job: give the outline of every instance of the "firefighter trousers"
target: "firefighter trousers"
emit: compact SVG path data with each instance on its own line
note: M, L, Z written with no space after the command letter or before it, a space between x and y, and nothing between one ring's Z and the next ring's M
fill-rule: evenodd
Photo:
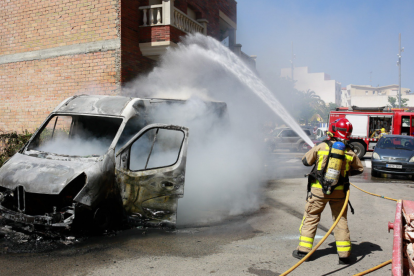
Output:
M311 191L313 195L308 198L305 208L304 216L301 225L299 229L300 235L299 245L297 249L298 250L306 253L312 250L314 239L321 214L323 211L327 203L329 203L331 209L333 221L336 220L345 202L345 194L343 190L333 191L331 195L327 195L323 194L322 190L317 188L312 187ZM351 249L350 234L347 221L347 213L348 205L334 230L334 235L336 242L337 251L340 258L346 258L350 256Z

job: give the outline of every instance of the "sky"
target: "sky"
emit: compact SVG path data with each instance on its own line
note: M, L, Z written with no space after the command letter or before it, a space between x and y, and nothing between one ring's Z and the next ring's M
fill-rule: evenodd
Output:
M333 0L315 0L311 1L303 0L237 0L238 17L237 22L237 42L242 44L242 51L249 55L257 55L257 69L264 80L280 75L280 68L291 67L292 47L296 57L294 61L295 67L307 66L312 73L322 72L326 73L345 87L350 84L380 86L398 84L398 65L399 33L401 33L402 47L406 48L402 54L402 87L414 90L414 1L352 0L341 1Z

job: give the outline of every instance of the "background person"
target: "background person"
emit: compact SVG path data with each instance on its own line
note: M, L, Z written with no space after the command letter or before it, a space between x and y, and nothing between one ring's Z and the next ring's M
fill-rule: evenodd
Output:
M380 138L384 135L389 134L387 133L385 128L381 128L381 132L378 138Z
M376 129L372 134L370 138L380 138L381 136L380 137L381 133L381 130L380 129Z

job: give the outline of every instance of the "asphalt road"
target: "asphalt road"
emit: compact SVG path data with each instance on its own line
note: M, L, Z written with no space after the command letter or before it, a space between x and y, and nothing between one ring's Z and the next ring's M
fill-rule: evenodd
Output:
M244 215L231 217L215 225L189 226L172 231L144 229L133 229L120 232L115 235L92 237L76 244L62 247L44 252L22 253L4 253L0 255L0 275L197 275L279 275L297 262L291 255L298 243L299 234L298 229L304 212L307 179L302 176L310 171L300 163L301 154L280 151L269 155L266 170L270 178L268 184L263 188L264 200L258 209ZM353 248L352 252L353 264L344 266L339 265L332 234L312 257L310 262L304 263L289 275L352 275L391 259L392 255L392 233L387 233L387 223L394 220L395 202L367 195L351 187L351 201L356 213L348 216ZM414 200L414 184L410 177L398 177L370 178L370 157L363 159L366 168L364 174L351 179L353 183L368 191L393 198ZM333 224L328 206L322 217L316 237L315 245ZM369 275L391 275L391 266L389 265Z

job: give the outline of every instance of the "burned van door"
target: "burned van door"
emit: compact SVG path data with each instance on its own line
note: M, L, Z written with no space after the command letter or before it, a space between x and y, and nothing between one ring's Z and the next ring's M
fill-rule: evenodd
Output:
M184 193L184 187L187 147L188 145L188 129L184 127L160 124L153 124L144 128L129 141L125 146L121 148L117 154L116 167L116 181L120 190L124 208L131 221L135 221L144 225L157 226L167 226L174 227L176 223L177 208L178 198L183 197Z

